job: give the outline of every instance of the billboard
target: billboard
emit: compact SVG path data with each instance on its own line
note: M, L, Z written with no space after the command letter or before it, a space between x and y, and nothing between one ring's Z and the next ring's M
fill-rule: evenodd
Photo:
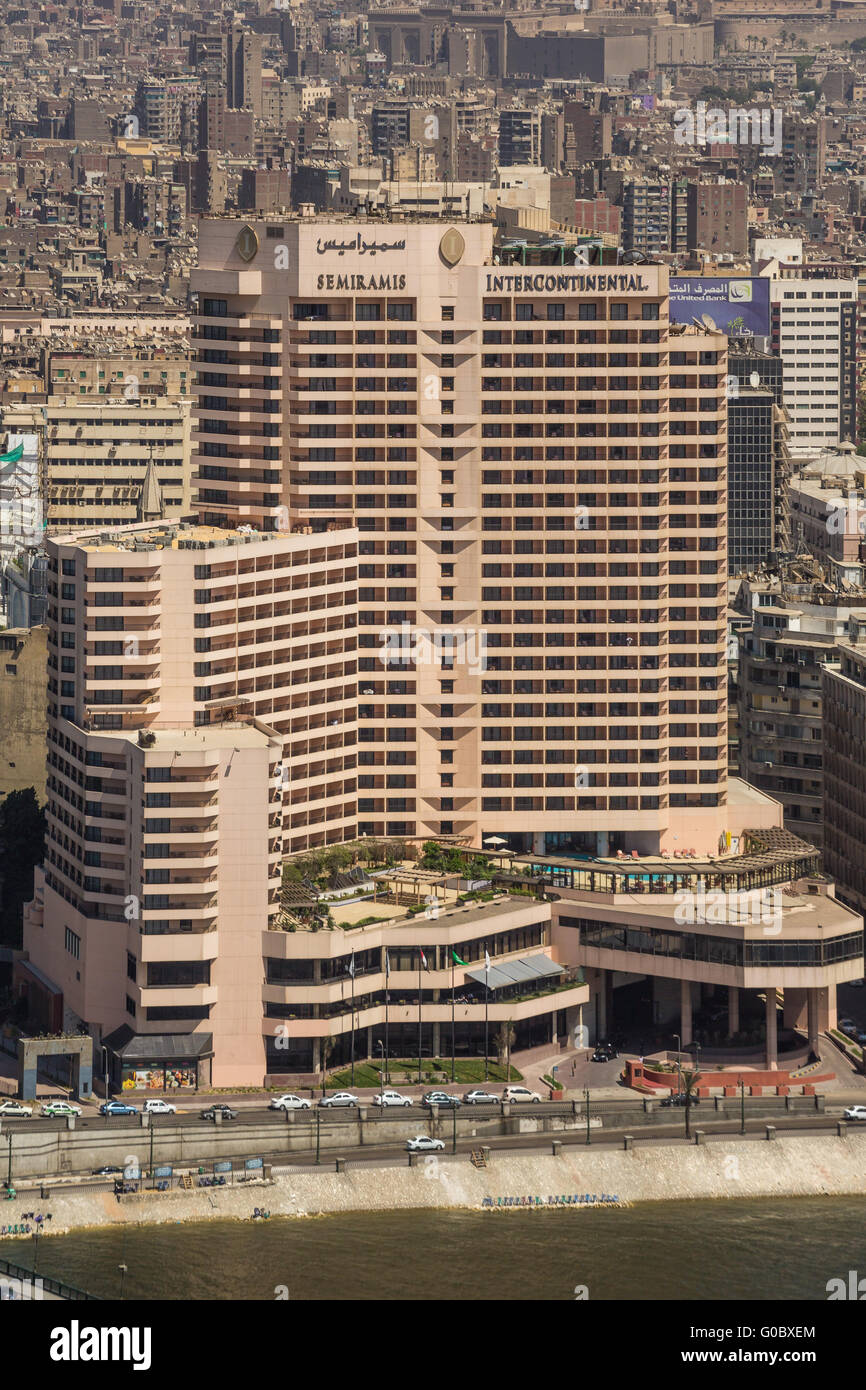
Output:
M672 322L690 324L696 319L711 328L710 322L729 336L739 337L770 336L770 282L768 278L752 277L695 277L670 277L670 317Z

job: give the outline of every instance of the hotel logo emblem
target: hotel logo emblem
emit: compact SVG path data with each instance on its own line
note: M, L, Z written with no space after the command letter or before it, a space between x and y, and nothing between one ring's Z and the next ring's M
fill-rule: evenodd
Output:
M462 258L465 248L465 242L463 237L455 228L451 228L443 236L439 245L439 254L449 268L454 267Z
M247 224L242 229L235 244L236 250L244 262L250 262L255 256L259 248L259 241L254 229Z

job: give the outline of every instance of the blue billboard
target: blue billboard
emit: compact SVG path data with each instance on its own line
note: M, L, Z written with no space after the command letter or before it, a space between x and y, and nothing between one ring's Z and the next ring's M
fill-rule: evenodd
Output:
M714 327L734 337L770 336L770 282L768 278L752 277L716 277L670 277L670 318L673 323L691 324L696 320L705 324L708 329Z

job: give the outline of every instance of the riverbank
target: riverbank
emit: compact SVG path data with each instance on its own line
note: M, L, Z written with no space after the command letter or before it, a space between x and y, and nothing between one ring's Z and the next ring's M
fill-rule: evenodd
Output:
M849 1133L844 1137L784 1138L742 1141L729 1136L704 1145L643 1144L629 1151L564 1146L560 1155L492 1155L488 1168L475 1169L467 1156L426 1158L416 1167L365 1167L349 1165L344 1173L319 1168L276 1176L271 1183L232 1188L180 1190L117 1199L112 1193L53 1190L42 1200L33 1192L22 1193L14 1202L0 1202L0 1226L22 1224L25 1211L53 1214L43 1227L45 1235L99 1227L192 1222L214 1219L250 1221L255 1207L267 1209L272 1216L299 1217L356 1212L412 1210L507 1210L519 1205L539 1212L554 1206L546 1199L570 1197L569 1211L585 1211L605 1199L613 1206L689 1200L866 1195L866 1133Z

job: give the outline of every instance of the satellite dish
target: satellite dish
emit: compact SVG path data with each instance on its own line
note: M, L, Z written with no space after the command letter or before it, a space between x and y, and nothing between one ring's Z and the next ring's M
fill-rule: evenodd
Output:
M709 331L713 331L717 330L717 326L714 320L708 313L705 313L700 316L703 327Z
M759 373L754 371L750 374L749 383L752 388L758 388L761 384L761 379Z

